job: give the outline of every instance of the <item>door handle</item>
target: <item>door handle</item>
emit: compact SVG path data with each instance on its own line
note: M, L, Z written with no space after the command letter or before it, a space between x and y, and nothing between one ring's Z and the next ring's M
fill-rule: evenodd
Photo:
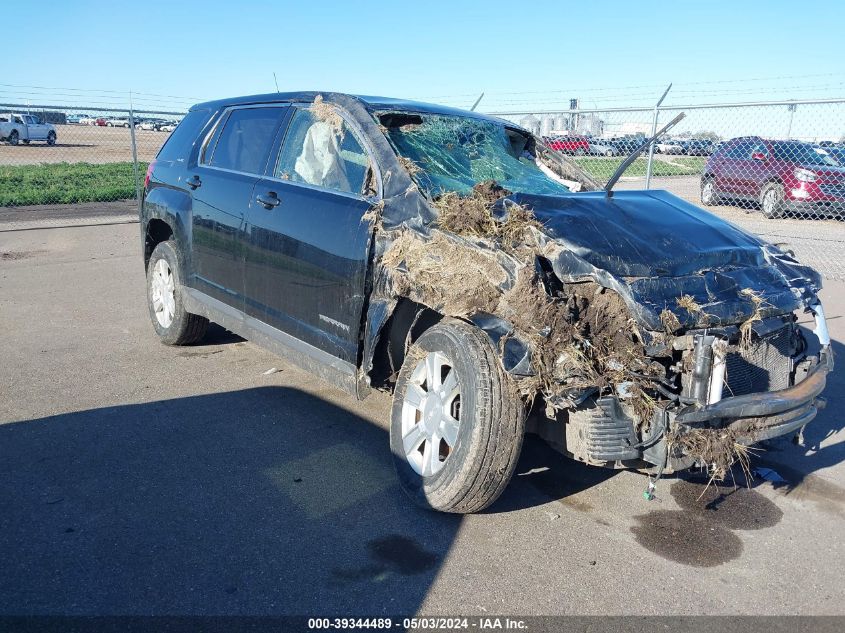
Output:
M260 194L256 196L256 201L267 209L270 210L280 205L281 201L275 193L276 192L270 192L265 195L264 194Z
M202 182L198 175L194 175L184 183L193 190L201 186Z

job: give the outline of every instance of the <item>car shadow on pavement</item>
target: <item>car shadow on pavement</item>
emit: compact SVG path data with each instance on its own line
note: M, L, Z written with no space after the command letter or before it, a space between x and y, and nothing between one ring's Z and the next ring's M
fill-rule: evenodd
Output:
M192 348L221 345L244 342L245 339L215 323L210 323L207 331L202 340L187 347Z
M416 508L396 485L386 431L360 417L309 393L285 387L262 388L95 409L0 425L0 614L210 614L411 615L418 610L454 539L462 518Z
M556 451L537 435L529 434L525 438L521 454L512 480L499 499L486 511L492 513L517 511L554 501L560 501L567 505L578 507L582 502L575 498L579 493L599 485L615 475L620 471L585 464L569 458Z

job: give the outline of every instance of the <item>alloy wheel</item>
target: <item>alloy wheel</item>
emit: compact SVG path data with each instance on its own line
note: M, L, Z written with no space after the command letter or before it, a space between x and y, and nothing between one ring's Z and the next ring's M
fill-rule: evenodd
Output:
M407 383L402 408L402 441L406 459L416 473L425 476L434 475L442 469L456 446L460 424L460 384L457 372L448 358L439 352L429 352L415 367Z
M714 198L714 186L712 181L708 181L703 185L702 190L702 202L705 204L711 204Z
M175 281L171 269L166 260L161 259L156 262L151 275L151 298L156 319L163 328L168 328L172 324L175 312Z

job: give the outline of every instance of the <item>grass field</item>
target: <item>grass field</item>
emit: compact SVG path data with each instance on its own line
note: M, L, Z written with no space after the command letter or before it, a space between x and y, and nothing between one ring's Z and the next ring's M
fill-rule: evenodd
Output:
M116 163L93 164L85 163L62 163L31 165L0 166L0 206L10 206L107 201L135 198L135 183L132 163ZM140 178L145 172L147 163L139 163Z
M656 158L653 162L653 175L658 177L663 176L687 176L701 173L707 157L675 156L662 158ZM621 163L623 158L577 157L573 160L594 177L602 181L606 181ZM626 171L623 175L631 177L642 177L646 176L647 158L637 158Z

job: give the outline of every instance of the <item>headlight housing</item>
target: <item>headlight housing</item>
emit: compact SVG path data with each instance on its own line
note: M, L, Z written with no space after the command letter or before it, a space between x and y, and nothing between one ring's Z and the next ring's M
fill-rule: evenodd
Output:
M808 169L798 167L793 171L794 175L796 179L802 182L813 182L817 179L818 175L814 172Z

